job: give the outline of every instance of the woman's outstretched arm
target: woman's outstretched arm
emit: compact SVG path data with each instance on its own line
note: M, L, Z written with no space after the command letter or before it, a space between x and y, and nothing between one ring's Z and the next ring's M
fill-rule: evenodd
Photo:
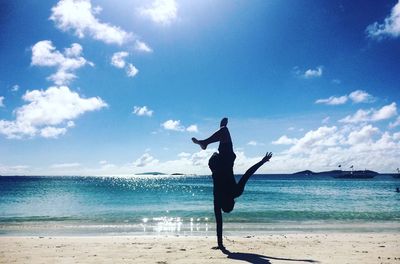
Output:
M243 192L244 190L244 188L249 178L264 164L269 161L272 156L272 152L267 152L265 156L264 156L262 160L255 164L247 170L245 174L242 176L237 185L237 189L235 194L235 198L240 196Z

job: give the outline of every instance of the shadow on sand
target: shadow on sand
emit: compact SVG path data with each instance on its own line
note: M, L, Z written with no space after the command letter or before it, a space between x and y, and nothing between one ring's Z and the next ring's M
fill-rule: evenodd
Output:
M233 253L228 250L224 248L220 250L230 259L240 260L245 261L249 263L260 264L271 264L270 260L276 260L287 261L300 262L315 263L319 263L318 261L307 259L297 259L283 258L267 256L258 254L248 253L243 253L237 252Z

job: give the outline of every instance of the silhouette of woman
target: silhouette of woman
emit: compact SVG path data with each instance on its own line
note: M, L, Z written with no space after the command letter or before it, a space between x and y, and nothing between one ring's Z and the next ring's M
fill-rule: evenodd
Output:
M236 156L233 150L233 146L230 134L227 127L228 119L223 117L220 124L220 129L207 139L203 140L198 140L192 137L192 141L200 146L203 150L207 148L208 145L215 142L219 142L219 146L218 149L219 153L215 152L209 160L209 166L212 172L213 183L214 207L214 211L216 220L218 249L224 249L222 238L223 221L222 220L222 211L228 213L232 211L234 207L235 201L234 199L242 195L245 185L250 177L265 163L272 157L272 153L267 153L263 159L259 162L250 167L237 183L234 177L233 170L234 161Z

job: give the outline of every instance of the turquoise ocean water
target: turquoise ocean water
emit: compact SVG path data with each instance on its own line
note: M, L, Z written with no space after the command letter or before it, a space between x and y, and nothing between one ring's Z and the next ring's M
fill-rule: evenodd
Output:
M153 235L157 234L190 235L215 235L215 227L213 211L212 180L210 176L188 177L155 176L122 178L118 177L12 177L1 176L0 181L0 235ZM337 179L327 176L255 175L249 181L243 195L236 200L235 208L232 213L223 215L224 221L224 234L245 234L307 232L400 232L400 193L396 193L396 187L400 187L400 180L389 176L378 176L373 179L357 180Z

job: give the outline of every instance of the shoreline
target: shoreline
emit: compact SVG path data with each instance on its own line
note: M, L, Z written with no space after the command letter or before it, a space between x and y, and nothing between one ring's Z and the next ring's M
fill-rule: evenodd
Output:
M0 237L15 236L19 237L28 236L56 236L60 237L65 236L163 236L167 235L172 236L211 236L215 235L215 224L211 218L206 222L196 222L192 223L180 222L162 222L150 224L138 223L98 223L76 222L19 222L6 222L0 223ZM293 221L291 222L257 223L234 223L232 222L224 223L224 234L231 236L253 235L257 234L262 236L271 235L306 233L325 233L329 234L340 233L355 233L388 234L400 232L400 222L394 221L382 221L378 222L358 221Z
M23 236L19 237L11 236L1 236L0 263L52 263L56 262L73 263L119 263L124 262L147 263L230 263L234 260L244 263L248 262L253 263L400 263L400 233L307 233L272 235L228 236L224 238L224 244L230 253L212 249L216 244L216 236L40 236Z

